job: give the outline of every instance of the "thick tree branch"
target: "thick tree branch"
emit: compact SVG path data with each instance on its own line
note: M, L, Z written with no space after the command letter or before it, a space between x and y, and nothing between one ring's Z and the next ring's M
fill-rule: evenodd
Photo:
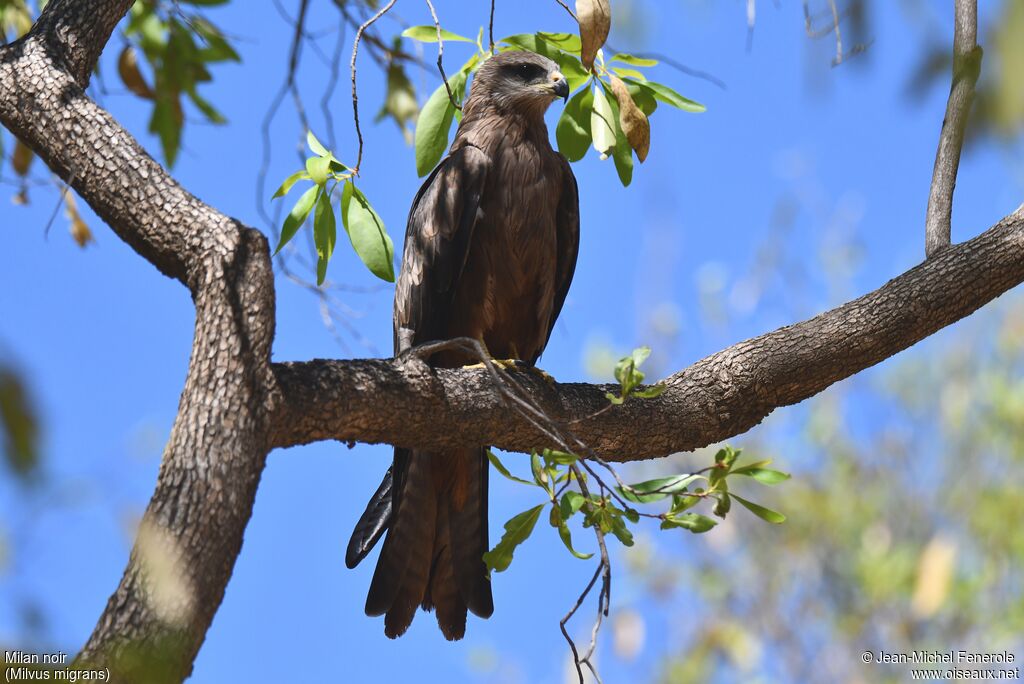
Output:
M746 432L776 408L801 402L834 383L882 361L969 314L1024 280L1024 207L978 237L943 252L869 294L813 318L740 343L708 357L667 379L668 390L655 399L634 399L588 419L609 404L604 394L618 387L586 384L550 384L537 374L521 371L511 373L556 423L562 424L605 459L621 461L651 458L690 450ZM418 360L317 361L273 365L284 398L273 421L273 446L289 446L328 438L348 442L385 442L407 447L438 449L484 444L521 452L554 445L507 405L483 369L431 370Z
M268 406L274 381L268 362L274 333L274 292L268 245L262 234L214 210L180 187L114 119L86 96L82 88L113 26L130 6L131 1L89 2L74 0L51 0L39 22L26 37L0 50L0 121L36 152L63 179L73 187L124 241L166 274L189 285L196 308L196 327L188 374L154 494L145 513L125 574L78 659L104 665L118 682L181 681L187 677L224 592L240 548L267 453Z
M428 448L489 444L520 451L547 445L544 436L506 405L487 372L468 369L432 371L417 360L331 361L271 365L269 358L274 334L274 292L268 245L263 235L209 207L178 185L117 122L82 91L109 34L131 4L130 0L52 0L29 35L0 51L0 120L82 196L121 238L164 273L188 285L196 307L196 327L188 374L155 489L123 577L79 658L104 664L119 682L180 681L187 677L230 578L268 450L323 439L376 442ZM656 457L718 441L751 428L775 408L797 402L901 350L971 312L1024 279L1024 208L972 241L948 249L869 295L812 319L730 347L667 379L668 390L658 399L634 400L605 412L607 387L581 384L553 385L529 371L511 374L554 421L608 459L625 460Z
M953 197L963 143L970 111L981 66L982 50L977 44L977 0L955 0L955 21L952 83L935 159L926 217L926 255L930 257L951 243L951 221Z
M51 0L45 6L32 32L46 44L54 63L62 66L83 89L88 85L90 75L114 28L133 4L135 0Z

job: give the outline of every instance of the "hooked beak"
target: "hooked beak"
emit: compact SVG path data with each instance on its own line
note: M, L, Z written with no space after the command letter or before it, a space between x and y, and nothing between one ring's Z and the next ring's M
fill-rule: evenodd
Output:
M556 71L550 74L552 92L558 97L562 98L563 102L567 101L570 91L567 80L561 72Z

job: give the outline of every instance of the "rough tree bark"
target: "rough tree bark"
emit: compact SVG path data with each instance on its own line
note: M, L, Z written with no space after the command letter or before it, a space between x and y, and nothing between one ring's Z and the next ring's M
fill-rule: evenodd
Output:
M133 665L159 657L168 682L186 678L230 579L268 450L325 439L391 443L409 447L431 448L485 444L521 451L555 444L508 407L485 370L431 370L414 359L270 363L276 301L267 241L261 233L209 207L178 185L109 114L88 98L83 89L106 40L133 0L51 0L31 33L0 51L0 122L26 143L108 223L114 232L163 273L188 286L196 306L196 328L188 374L155 489L126 570L79 659L111 666L115 681L134 682ZM694 448L744 432L778 407L796 403L882 360L963 317L1024 280L1024 206L975 239L947 249L868 295L811 319L732 346L668 378L668 390L658 398L631 401L593 417L606 403L604 385L551 384L528 373L512 373L519 387L561 427L610 460L652 458ZM152 558L154 547L175 572L177 592L157 586Z

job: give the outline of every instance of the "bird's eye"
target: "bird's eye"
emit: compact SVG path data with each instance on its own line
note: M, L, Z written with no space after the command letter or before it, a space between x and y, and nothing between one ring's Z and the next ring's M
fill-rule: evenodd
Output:
M523 64L519 66L518 71L519 76L525 80L532 80L537 74L537 69L536 65L530 64Z

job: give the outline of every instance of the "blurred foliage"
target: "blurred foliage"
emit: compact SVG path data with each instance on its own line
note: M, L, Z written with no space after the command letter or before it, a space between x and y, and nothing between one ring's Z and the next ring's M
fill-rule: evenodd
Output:
M187 97L208 122L216 124L227 123L219 111L198 92L198 85L213 80L209 65L225 61L240 61L239 56L219 28L192 6L206 7L226 4L230 0L178 0L174 2L161 2L157 0L138 0L132 8L122 34L126 41L118 59L118 72L126 88L135 95L153 103L149 131L158 135L167 165L173 166L180 148L182 131L185 121L182 99ZM140 69L139 54L144 58L151 76L152 86Z
M0 442L3 446L3 457L11 472L23 479L31 475L37 468L39 457L38 443L39 435L38 417L21 376L14 368L0 363Z
M780 453L795 477L767 501L790 512L786 525L767 528L722 521L710 535L685 540L639 533L634 551L622 556L643 595L629 630L613 638L630 640L662 623L666 645L655 681L682 684L693 682L903 682L909 678L909 666L860 663L861 652L966 649L987 652L1024 650L1024 591L1019 570L1024 554L1024 530L1016 523L1024 513L1024 432L1024 296L1014 295L915 348L896 362L862 380L834 387L788 416L788 431L756 430L744 440L746 448L764 454ZM676 458L680 467L707 458L708 450Z
M990 136L1005 140L1018 137L1024 130L1024 79L1020 78L1024 70L1024 4L1018 0L1002 0L995 19L987 23L980 20L978 40L984 51L980 80L977 85L976 96L968 126L968 141ZM927 30L918 63L908 80L908 94L918 97L933 87L949 88L952 68L952 41L946 35Z

